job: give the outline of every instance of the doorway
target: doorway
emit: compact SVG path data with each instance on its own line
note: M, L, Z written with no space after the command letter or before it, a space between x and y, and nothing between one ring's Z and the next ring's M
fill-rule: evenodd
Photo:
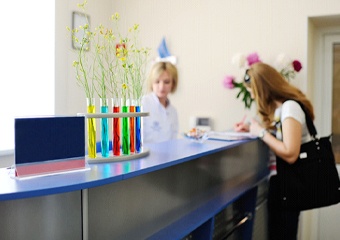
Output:
M322 80L323 78L323 87L321 91L323 102L321 114L322 122L322 135L318 136L323 136L332 133L332 144L337 164L340 164L340 95L339 97L340 90L340 32L331 32L323 35L322 39L323 43L323 54L320 58L324 59L323 63L321 66L323 69Z
M318 133L318 137L325 136L333 134L332 144L334 152L337 157L338 164L337 165L339 173L340 165L340 161L339 157L340 153L340 106L338 106L340 101L339 92L340 94L340 15L333 15L331 16L326 16L310 17L308 23L308 70L307 74L310 81L307 85L314 108L316 118L315 123ZM340 204L332 206L308 211L304 211L301 215L299 240L338 239L340 232L337 222L340 211Z
M333 72L332 83L333 87L332 98L332 130L333 136L332 140L333 148L337 164L340 164L340 103L340 68L340 42L334 42L333 45Z

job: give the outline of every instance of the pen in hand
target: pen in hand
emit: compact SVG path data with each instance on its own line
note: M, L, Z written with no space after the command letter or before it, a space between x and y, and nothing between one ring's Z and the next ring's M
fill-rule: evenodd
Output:
M244 115L241 121L242 125L244 123L247 117L247 115Z
M236 122L236 126L240 126L243 125L246 119L247 115L244 115L241 121L237 123Z
M244 116L240 122L236 123L235 127L234 128L235 131L238 132L245 132L249 131L249 128L247 124L245 124L245 123L247 116L248 115L244 115Z

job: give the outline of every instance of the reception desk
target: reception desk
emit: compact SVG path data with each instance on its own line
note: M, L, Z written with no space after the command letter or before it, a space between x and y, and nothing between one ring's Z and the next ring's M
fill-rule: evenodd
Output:
M9 169L0 169L0 239L9 239L108 239L217 239L217 217L230 206L233 212L237 211L237 217L248 220L237 233L242 239L251 239L251 235L258 184L268 176L268 149L261 140L223 141L208 140L202 144L191 142L185 139L179 139L161 143L146 145L151 153L146 157L130 161L90 164L88 170L84 171L25 179L10 178ZM229 227L233 232L235 227Z

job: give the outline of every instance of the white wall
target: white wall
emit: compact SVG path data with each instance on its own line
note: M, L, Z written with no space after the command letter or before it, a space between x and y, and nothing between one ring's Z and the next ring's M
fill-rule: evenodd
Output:
M284 53L293 58L299 59L303 65L303 69L292 82L306 92L312 90L311 82L307 80L307 62L308 17L322 15L332 15L340 12L340 2L336 0L302 0L298 1L260 0L255 1L243 0L236 1L178 0L167 1L163 0L107 0L98 2L94 5L93 0L89 0L89 14L94 22L104 22L113 12L120 12L122 19L122 28L127 28L135 23L139 23L141 28L141 38L144 45L152 48L151 58L157 57L157 48L163 36L166 38L170 52L177 57L180 77L179 89L170 99L177 108L179 113L181 132L188 130L190 116L207 116L212 117L216 131L230 128L243 116L245 111L242 102L235 98L237 92L225 89L222 85L222 79L227 74L231 74L241 77L243 73L237 66L232 65L231 60L233 55L240 52L246 54L257 51L264 62L273 63L278 54ZM71 50L70 36L68 36L64 26L71 26L71 11L77 9L76 5L79 1L56 0L57 13L56 80L56 113L65 114L73 114L85 111L85 97L81 89L76 85L72 65L74 57ZM255 112L253 108L249 116Z

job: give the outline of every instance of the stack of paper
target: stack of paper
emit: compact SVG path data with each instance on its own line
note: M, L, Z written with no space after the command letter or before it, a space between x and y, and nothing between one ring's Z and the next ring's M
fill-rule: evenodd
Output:
M248 132L242 132L224 131L219 132L215 131L211 131L208 135L208 139L221 140L229 141L234 140L254 139L258 137L251 134Z

